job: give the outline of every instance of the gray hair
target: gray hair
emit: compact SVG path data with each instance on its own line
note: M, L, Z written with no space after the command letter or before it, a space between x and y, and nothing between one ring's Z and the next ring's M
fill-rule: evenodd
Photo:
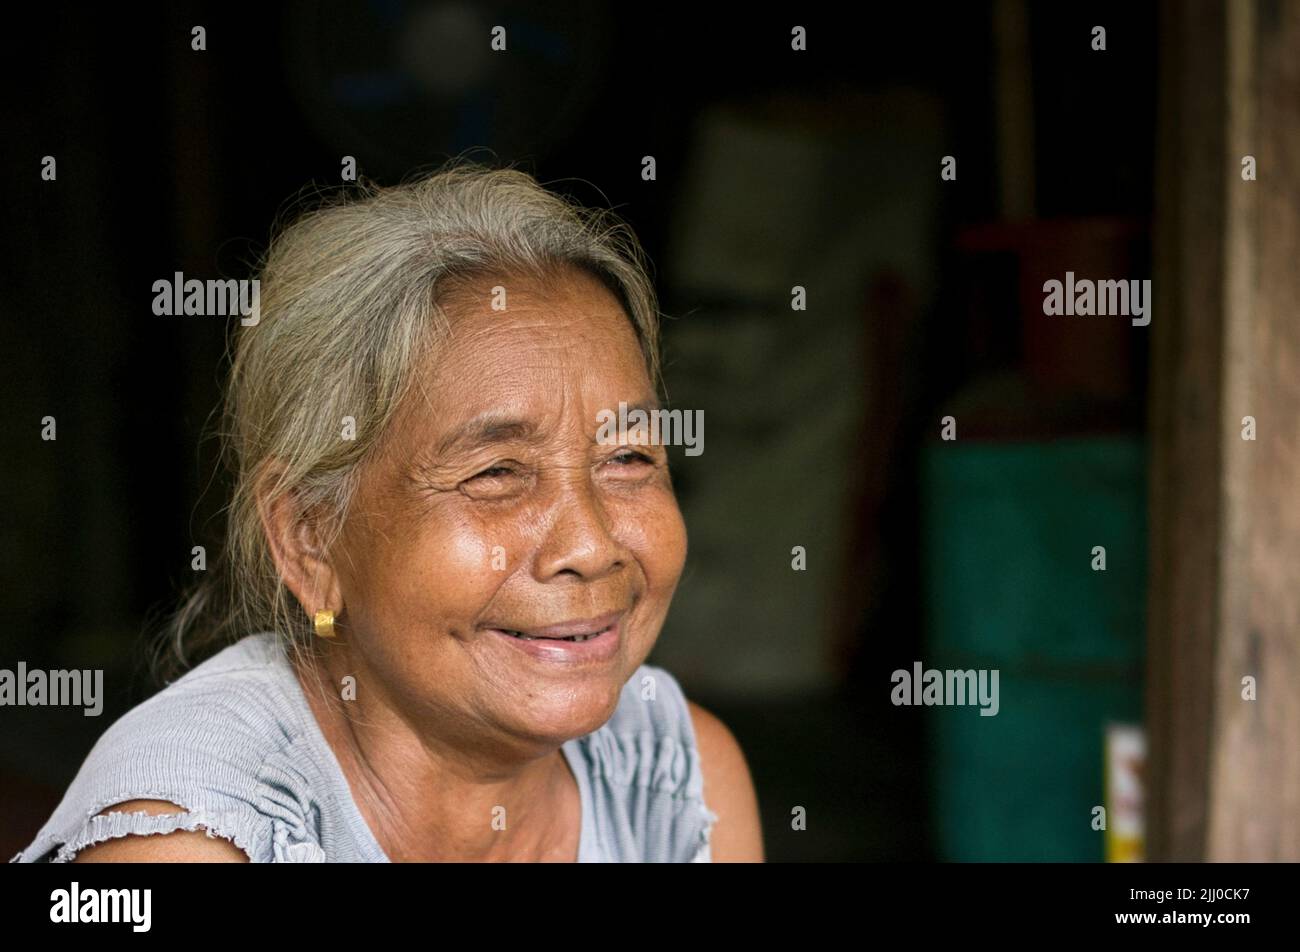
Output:
M526 172L456 159L436 171L388 188L366 182L328 198L275 233L260 266L260 321L239 328L225 394L221 453L235 480L226 514L226 540L216 565L184 597L161 631L153 660L154 676L164 682L247 634L269 630L295 651L309 650L314 635L308 618L278 574L259 515L258 494L269 493L268 502L294 493L300 512L315 512L335 536L343 524L365 463L375 456L422 360L447 336L449 323L443 308L459 279L486 274L522 276L546 282L573 268L594 276L617 297L636 330L653 387L659 389L658 304L643 250L630 228L609 210L585 208L544 188ZM344 416L355 419L355 439L341 439Z

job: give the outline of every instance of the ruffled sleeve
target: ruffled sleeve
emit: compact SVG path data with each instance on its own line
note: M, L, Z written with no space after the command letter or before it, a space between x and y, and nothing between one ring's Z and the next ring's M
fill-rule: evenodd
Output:
M54 863L70 862L81 851L93 845L129 835L160 835L181 830L192 831L202 829L211 837L224 837L254 859L264 853L263 845L268 837L262 819L245 811L212 811L204 809L187 809L183 812L153 815L142 812L115 812L91 816L75 829L63 833L55 827L24 853L36 852ZM156 795L152 797L129 797L125 799L168 799L175 803L175 797ZM22 861L25 854L21 853L14 861ZM114 805L106 803L102 809Z
M317 833L304 810L302 792L311 785L284 752L289 738L273 715L261 716L257 684L235 686L202 680L179 691L175 685L125 714L99 738L56 810L28 848L10 862L68 862L88 846L128 835L161 835L179 830L204 830L208 836L228 839L254 862L322 862L325 858ZM183 812L152 815L142 812L102 811L133 800L159 800L176 804Z
M287 863L323 863L327 861L325 852L316 840L299 829L294 829L285 823L275 822L273 826L273 851L272 862Z

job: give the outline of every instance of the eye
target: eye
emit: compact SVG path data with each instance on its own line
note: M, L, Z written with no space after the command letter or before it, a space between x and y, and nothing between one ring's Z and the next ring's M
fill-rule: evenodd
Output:
M525 490L529 484L530 476L530 469L512 460L497 463L463 480L460 484L461 491L472 498L484 500L513 498Z
M496 484L503 486L523 476L524 470L513 461L501 461L471 476L463 481L462 485L473 486L481 486L486 489L496 490Z
M637 451L629 450L620 453L610 459L610 463L615 463L621 466L629 466L643 463L652 464L654 461L647 455Z

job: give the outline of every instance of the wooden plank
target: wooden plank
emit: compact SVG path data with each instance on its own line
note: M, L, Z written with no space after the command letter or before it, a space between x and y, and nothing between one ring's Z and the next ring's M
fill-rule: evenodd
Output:
M1300 316L1300 16L1300 3L1164 4L1162 61L1151 394L1151 565L1148 649L1148 858L1159 860L1300 860ZM1241 158L1256 156L1258 181L1242 181ZM1256 419L1257 440L1242 440L1242 417ZM1256 678L1256 700L1243 699L1243 677Z
M1225 100L1222 5L1211 1L1194 4L1166 0L1161 10L1161 34L1165 41L1161 62L1154 267L1150 417L1150 573L1146 715L1149 738L1147 856L1157 860L1195 861L1204 856L1208 818L1210 740L1213 722L1213 662L1218 609L1221 482L1220 395L1223 277L1223 169Z
M1223 434L1224 477L1223 570L1215 689L1218 696L1213 744L1207 859L1215 860L1268 861L1300 859L1300 314L1300 3L1230 3L1227 35L1229 105L1225 203L1227 207ZM1258 181L1242 181L1239 162L1248 153L1258 161ZM1242 440L1242 417L1256 418L1257 440ZM1242 698L1244 677L1256 679L1256 700Z

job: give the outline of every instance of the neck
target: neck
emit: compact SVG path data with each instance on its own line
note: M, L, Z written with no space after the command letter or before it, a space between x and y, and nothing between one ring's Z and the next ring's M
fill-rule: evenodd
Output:
M382 688L383 680L367 670L362 659L344 645L329 645L328 650L295 669L317 723L340 764L356 805L382 848L392 861L575 861L581 808L576 782L561 749L532 747L494 734L461 711L408 710ZM343 684L344 672L366 687L354 700L343 700L332 686Z

